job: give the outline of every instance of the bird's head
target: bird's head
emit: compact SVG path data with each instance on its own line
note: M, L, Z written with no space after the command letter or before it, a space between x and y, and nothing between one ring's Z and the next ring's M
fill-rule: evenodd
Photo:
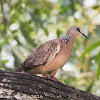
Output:
M73 26L68 30L68 34L72 35L73 37L82 36L87 37L83 32L82 34L81 28L77 26Z

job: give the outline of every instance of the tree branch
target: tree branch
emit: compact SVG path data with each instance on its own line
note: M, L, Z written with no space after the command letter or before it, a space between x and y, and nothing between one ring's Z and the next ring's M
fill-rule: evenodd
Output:
M76 89L73 87L71 87L67 85L66 86L60 83L57 83L51 80L46 79L46 78L33 75L29 74L21 73L12 72L8 72L0 70L0 100L24 100L22 99L27 100L100 100L100 97L94 95L83 91L81 90Z

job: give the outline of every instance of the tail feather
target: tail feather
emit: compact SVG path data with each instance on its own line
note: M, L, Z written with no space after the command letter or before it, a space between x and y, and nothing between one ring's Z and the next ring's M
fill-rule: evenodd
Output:
M16 72L20 72L24 71L23 67L21 66L20 66L14 71Z

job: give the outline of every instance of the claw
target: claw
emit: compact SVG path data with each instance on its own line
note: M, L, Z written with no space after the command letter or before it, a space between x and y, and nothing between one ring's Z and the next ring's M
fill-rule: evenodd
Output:
M56 82L58 82L64 85L66 85L66 84L60 81L53 76L52 77L52 74L50 78L47 74L43 73L44 76L48 79L52 80Z
M53 80L60 83L64 85L66 85L66 84L60 81L56 78L53 76L51 76L51 80Z

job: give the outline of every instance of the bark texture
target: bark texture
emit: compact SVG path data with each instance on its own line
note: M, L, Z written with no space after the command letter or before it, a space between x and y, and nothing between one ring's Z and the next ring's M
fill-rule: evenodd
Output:
M100 97L94 95L83 91L78 89L76 89L73 87L67 86L69 85L64 85L60 83L55 82L51 80L46 79L46 78L33 75L29 74L19 73L13 72L9 72L0 70L0 100L100 100Z

